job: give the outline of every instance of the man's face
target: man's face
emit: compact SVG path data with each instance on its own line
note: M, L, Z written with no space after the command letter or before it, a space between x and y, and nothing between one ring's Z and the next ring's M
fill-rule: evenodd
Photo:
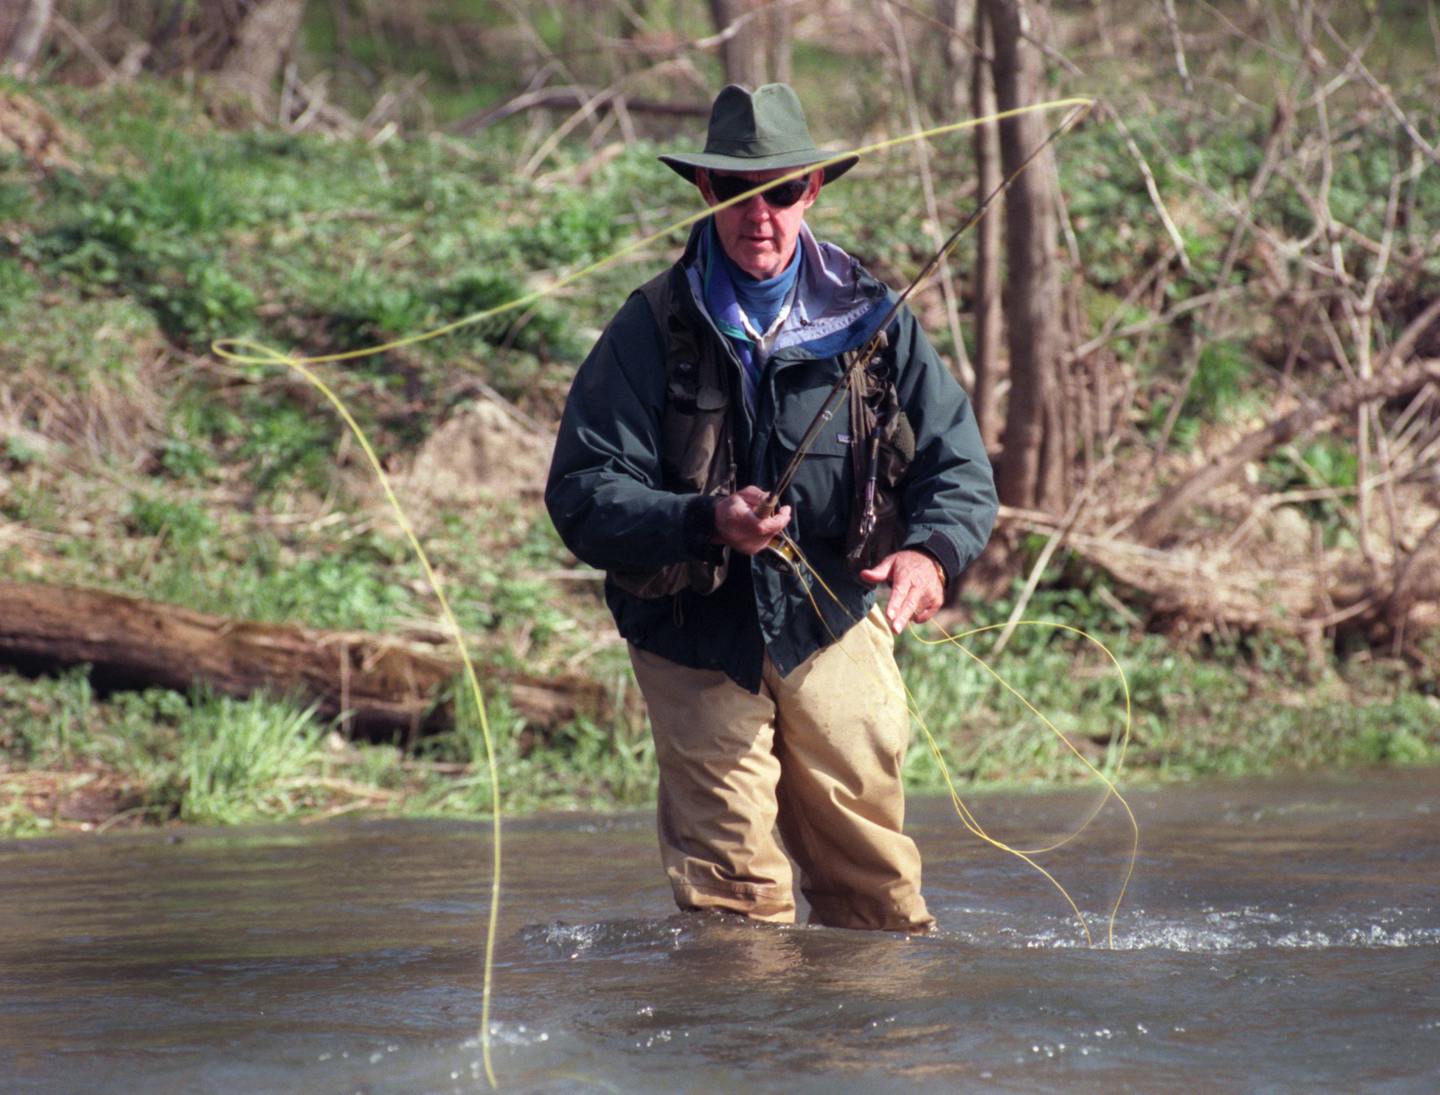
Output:
M805 213L815 200L820 188L821 172L811 172L804 195L792 205L784 208L774 208L759 194L714 214L716 229L723 248L731 261L752 276L762 280L774 277L784 270L792 257ZM777 169L757 172L713 172L715 176L732 175L752 185L782 177L794 169ZM697 183L706 202L712 206L719 203L711 182L711 173L701 168L697 173Z

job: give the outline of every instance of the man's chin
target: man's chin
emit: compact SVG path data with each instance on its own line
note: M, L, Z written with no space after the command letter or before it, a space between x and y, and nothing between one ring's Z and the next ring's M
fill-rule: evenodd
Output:
M773 270L776 258L774 250L768 247L762 247L757 249L747 248L738 263L747 273L756 278L762 280L772 277L777 271Z

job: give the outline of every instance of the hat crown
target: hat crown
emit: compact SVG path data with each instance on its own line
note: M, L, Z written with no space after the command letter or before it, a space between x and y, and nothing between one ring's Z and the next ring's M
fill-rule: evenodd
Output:
M712 107L705 149L706 153L757 159L782 154L816 151L798 96L788 84L773 83L762 86L752 93L739 85L729 84L718 95Z
M797 93L786 83L765 84L752 93L740 85L731 84L722 89L712 105L704 152L663 154L658 159L688 181L697 182L697 170L740 172L794 169L829 160L821 180L826 184L840 177L858 161L858 154L828 156L815 147Z

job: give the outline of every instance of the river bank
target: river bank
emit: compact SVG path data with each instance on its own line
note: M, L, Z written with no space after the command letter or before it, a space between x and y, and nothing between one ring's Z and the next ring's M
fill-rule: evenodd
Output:
M899 658L919 714L904 771L912 794L941 791L946 778L920 723L933 734L946 768L962 789L1099 783L1086 760L1128 788L1213 777L1440 763L1440 701L1418 690L1400 667L1339 665L1307 670L1303 650L1257 669L1246 651L1194 660L1144 636L1116 639L1133 717L1127 741L1122 680L1087 643L1057 643L1046 629L1036 629L995 660L994 668L1053 724L1045 725L958 650L924 645L909 636L900 645ZM83 668L56 678L28 678L0 671L0 835L31 836L185 823L219 825L291 819L319 820L340 815L478 817L491 810L491 790L480 729L472 718L414 744L353 740L300 705L258 695L248 700L164 690L98 692ZM632 686L621 676L615 686L614 716L603 725L585 717L542 731L514 713L502 691L488 702L504 812L511 816L556 809L618 810L651 802L655 784L653 746Z

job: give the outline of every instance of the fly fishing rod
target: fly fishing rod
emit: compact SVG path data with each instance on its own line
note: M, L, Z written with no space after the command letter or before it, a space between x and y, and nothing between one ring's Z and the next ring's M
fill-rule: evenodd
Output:
M963 235L988 212L995 202L1034 161L1062 134L1072 127L1090 109L1088 104L1074 111L1025 157L1022 162L974 208L929 259L907 286L897 295L873 334L858 350L848 354L844 367L802 436L791 458L774 486L754 511L762 519L773 515L824 426L829 422L860 371L870 367L888 345L887 330L905 303L951 253ZM792 541L782 531L757 557L786 573L797 572L798 554ZM873 453L870 474L875 475Z

